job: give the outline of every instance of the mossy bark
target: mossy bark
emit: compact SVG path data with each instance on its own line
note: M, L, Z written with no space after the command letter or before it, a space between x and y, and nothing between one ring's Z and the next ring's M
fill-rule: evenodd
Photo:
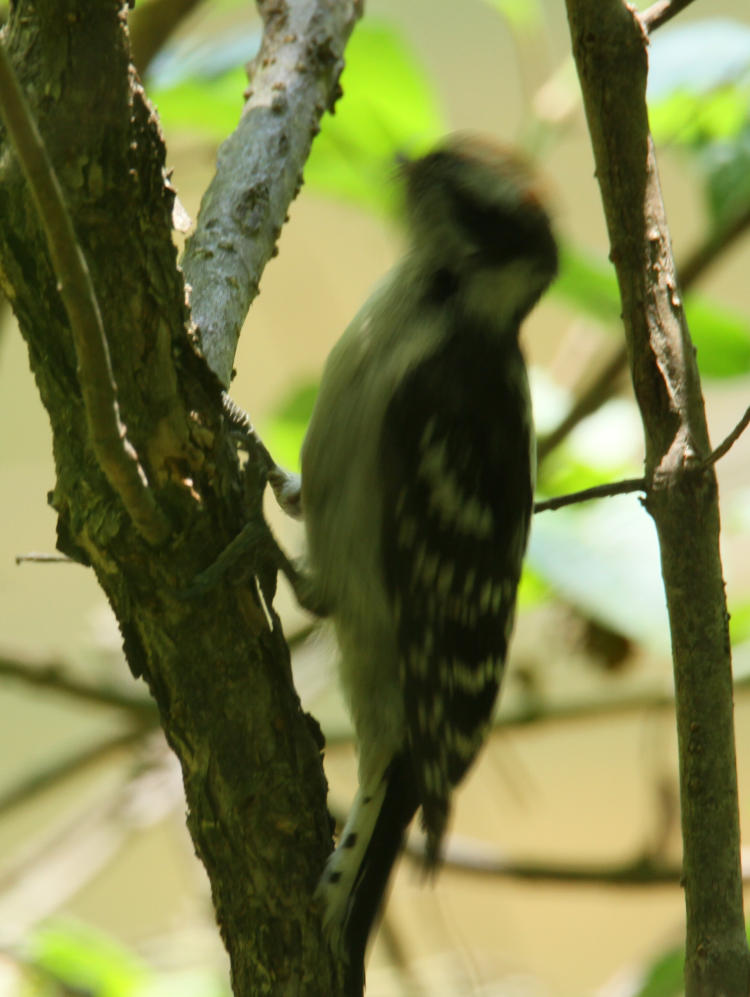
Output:
M0 130L0 282L16 313L52 429L57 480L50 499L59 516L59 548L92 567L118 619L130 668L147 682L158 706L165 734L182 765L190 833L209 876L219 926L230 956L236 995L336 994L338 983L310 895L331 843L318 725L302 711L292 682L288 652L277 616L263 608L260 591L270 607L276 582L272 566L249 559L242 576L224 580L198 599L186 600L180 595L249 520L261 515L262 482L242 469L221 418L220 387L192 342L184 285L171 234L172 191L166 176L164 147L157 122L129 59L125 7L110 0L17 0L3 38L51 156L93 278L110 350L121 414L172 531L166 543L154 550L138 533L96 462L87 430L73 341L35 209L5 134Z

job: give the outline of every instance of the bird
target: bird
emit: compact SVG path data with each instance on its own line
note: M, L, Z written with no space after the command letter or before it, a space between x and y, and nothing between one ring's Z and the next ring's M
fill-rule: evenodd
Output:
M486 738L504 669L532 512L535 477L535 440L527 373L519 342L520 325L557 274L558 252L552 224L532 170L518 155L474 135L452 135L424 154L398 165L407 240L405 255L376 287L329 354L301 452L301 513L305 525L308 601L325 609L332 619L338 647L340 679L357 736L359 788L337 845L323 869L316 891L328 943L342 966L346 997L362 997L366 948L407 830L418 810L425 835L425 865L436 869L450 813L452 792L472 765Z

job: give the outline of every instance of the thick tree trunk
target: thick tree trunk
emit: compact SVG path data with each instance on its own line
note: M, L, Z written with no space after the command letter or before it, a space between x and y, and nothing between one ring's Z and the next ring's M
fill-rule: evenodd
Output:
M14 308L28 346L32 368L52 425L57 478L51 501L59 515L59 548L92 566L119 620L130 668L147 681L157 703L165 732L182 765L190 832L208 872L219 925L231 959L234 990L239 995L334 995L339 985L310 895L331 843L317 724L303 713L292 683L288 653L278 620L270 606L275 586L274 568L259 561L192 601L180 597L197 573L211 563L248 520L261 515L262 482L242 469L221 417L220 387L191 342L184 287L171 235L172 194L164 172L164 149L157 122L129 63L125 8L111 0L18 0L3 37L60 180L97 293L112 360L122 418L172 532L157 550L143 540L99 467L88 434L74 343L36 212L4 131L0 136L0 281Z

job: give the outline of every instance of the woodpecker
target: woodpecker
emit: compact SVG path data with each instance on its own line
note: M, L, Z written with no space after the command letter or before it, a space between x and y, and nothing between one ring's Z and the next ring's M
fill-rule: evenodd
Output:
M323 870L317 891L329 943L344 966L347 997L362 997L366 945L407 827L418 810L426 837L426 864L435 867L449 816L452 791L472 764L487 734L504 667L532 510L535 473L535 442L526 369L518 340L521 323L556 275L558 255L551 224L527 166L507 152L469 136L453 136L425 155L400 166L409 244L406 253L363 306L329 355L302 450L301 507L305 525L311 601L327 608L334 624L340 658L340 677L356 731L359 759L359 789L337 846Z

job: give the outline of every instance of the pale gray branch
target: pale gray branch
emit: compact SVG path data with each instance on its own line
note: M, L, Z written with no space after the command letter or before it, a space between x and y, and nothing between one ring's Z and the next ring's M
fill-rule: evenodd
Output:
M237 343L249 306L258 292L259 280L266 264L276 251L276 244L290 204L301 187L303 169L322 115L332 108L339 94L338 80L343 64L344 46L362 9L361 0L339 0L335 4L316 0L262 0L257 4L265 23L261 49L251 65L247 100L237 128L219 149L217 171L202 201L195 233L186 246L182 266L191 291L192 314L206 360L225 388L229 386Z

